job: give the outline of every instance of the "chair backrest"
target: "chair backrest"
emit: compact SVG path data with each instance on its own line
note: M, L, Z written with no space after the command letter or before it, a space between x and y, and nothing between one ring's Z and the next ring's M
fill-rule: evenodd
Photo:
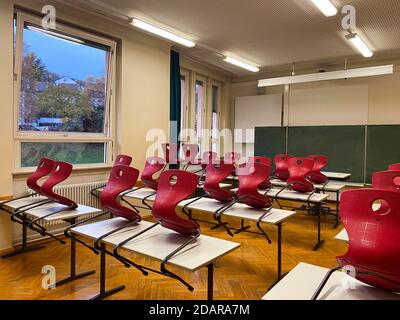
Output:
M117 216L122 217L130 221L140 221L141 217L133 210L127 207L120 204L119 199L119 195L123 192L132 189L135 185L137 181L139 174L138 170L128 166L124 165L115 165L112 170L109 177L107 184L104 188L100 195L100 201L102 207L108 210L113 214Z
M165 160L159 157L149 157L146 161L145 166L141 175L141 180L145 186L154 190L157 190L158 186L158 180L154 179L155 174L163 169L166 163Z
M152 214L164 227L171 229L179 233L187 235L195 235L199 233L199 228L193 221L179 217L176 212L176 208L179 203L194 194L197 188L198 180L199 179L197 175L188 171L176 170L169 170L163 172L160 176L159 181L159 185L155 201L153 204Z
M78 206L74 201L65 197L55 193L53 190L55 186L69 178L72 172L73 166L66 162L56 161L53 169L49 176L46 180L42 185L41 190L43 195L56 202L69 207L72 209L76 209Z
M203 156L201 160L201 166L204 170L206 168L208 164L215 164L215 163L217 159L217 152L207 151L203 153Z
M355 270L355 277L359 280L370 285L393 291L400 292L400 198L397 192L385 190L367 189L359 189L342 192L340 206L340 213L341 219L349 236L349 245L347 253L336 258L340 266L352 266ZM378 200L385 205L378 209L374 208L374 203ZM363 272L369 272L369 274L363 274ZM398 282L396 284L390 281ZM385 278L392 281L384 280Z
M234 165L231 163L225 163L224 161L220 161L219 165L209 164L206 169L205 182L203 188L204 191L209 197L225 203L229 202L233 200L233 196L231 192L225 190L220 187L220 183L227 178L231 174L234 169Z
M321 173L321 169L325 167L328 163L330 159L326 156L322 155L309 155L311 156L306 157L314 161L314 166L312 170L307 174L307 179L314 183L319 184L327 183L328 179L325 175Z
M265 157L260 156L256 156L254 157L250 157L248 161L248 163L260 163L265 165L269 167L269 170L272 163L272 159ZM269 179L270 171L269 171L267 179L259 185L259 188L263 190L268 189L272 187L272 185Z
M47 158L41 158L37 167L34 173L29 176L27 180L27 186L39 194L42 194L41 188L42 187L38 185L38 181L42 178L49 175L53 170L55 166L55 161Z
M182 144L182 149L184 160L186 164L195 164L197 156L198 156L199 152L199 145L195 144Z
M233 164L235 166L237 162L241 159L241 154L236 152L229 152L225 154L224 158L224 162L227 163Z
M132 157L127 155L124 155L120 154L122 155L117 155L116 159L114 164L117 165L123 165L130 166L132 162Z
M303 193L314 191L314 187L312 183L306 179L307 174L313 169L314 165L314 161L310 159L306 158L300 158L294 157L296 158L291 158L288 162L289 177L287 181L288 188L295 191Z
M240 200L240 202L252 207L257 208L267 208L272 205L270 199L266 196L263 195L258 192L259 186L269 177L270 171L270 166L260 163L255 163L249 162L242 166L237 169L237 174L239 178L239 188L237 192L237 195Z
M390 190L400 192L400 171L384 171L382 172L377 172L372 175L372 187L375 189L386 190Z
M389 171L400 171L400 163L395 163L397 164L391 164L388 168Z
M178 145L176 144L166 143L162 144L165 162L168 164L177 164L179 163L178 156Z
M278 179L286 182L289 177L288 164L289 159L293 158L293 156L288 154L279 154L274 157L275 169L274 176Z

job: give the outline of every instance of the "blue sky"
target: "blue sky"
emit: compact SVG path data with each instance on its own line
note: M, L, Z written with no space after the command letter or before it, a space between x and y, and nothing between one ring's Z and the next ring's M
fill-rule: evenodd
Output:
M85 45L75 44L53 38L31 30L25 29L24 32L24 43L29 45L29 51L34 52L44 63L49 71L59 74L61 76L67 76L75 79L84 80L87 76L101 77L104 75L106 56L106 52L103 50L90 47Z

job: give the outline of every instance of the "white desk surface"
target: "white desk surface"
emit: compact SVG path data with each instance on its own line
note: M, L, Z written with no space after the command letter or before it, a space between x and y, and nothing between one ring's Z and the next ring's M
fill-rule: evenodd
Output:
M280 192L278 196L278 199L282 199L298 201L307 201L308 197L309 197L309 193L299 193L295 191L287 190L283 190L285 191ZM309 200L310 202L315 203L321 203L326 200L329 196L328 194L316 193L314 193ZM276 198L276 194L282 189L280 188L273 188L268 191L267 196L272 198ZM266 191L260 190L259 189L259 193L264 194L265 192ZM231 192L237 192L238 189L232 189Z
M314 187L317 189L323 189L326 191L336 192L341 190L345 188L346 186L343 184L338 184L334 182L330 181L325 186L322 184L314 184ZM278 186L283 187L287 186L287 183L278 179L273 179L269 181L275 186Z
M229 209L223 213L223 216L228 216L257 222L260 217L265 213L265 210L252 208L244 204L237 203ZM225 205L224 204L214 199L206 198L202 198L186 207L190 209L203 211L213 213L222 206ZM270 224L275 225L297 213L293 211L275 209L273 208L268 215L267 215L262 219L262 223ZM182 202L178 206L182 207L194 199L190 199Z
M233 186L232 185L232 184L225 183L221 183L219 184L220 188L225 189ZM203 188L204 186L204 184L202 184L197 187L199 188Z
M263 300L310 300L329 269L304 263L300 263L291 271L274 287L261 299ZM357 280L349 276L342 272L335 272L331 277L319 296L318 300L400 300L400 295L376 288L372 287Z
M352 175L349 173L329 172L321 171L321 173L325 175L328 179L338 179L342 180L347 179Z
M194 272L238 248L241 244L233 242L201 235L197 240L188 246L169 260L169 264ZM124 245L123 248L134 253L162 261L168 254L172 252L185 242L188 238L173 231L157 225L156 227L143 234ZM94 239L97 239L108 232L121 226L127 224L127 220L120 218L116 218L77 227L71 230L74 233ZM143 221L135 226L127 228L119 232L104 239L104 242L114 247L128 238L153 225L149 222Z
M102 212L100 209L89 207L83 205L79 205L77 209L71 209L60 212L43 219L43 220L48 221L53 221L70 219L80 217L86 215L98 214ZM53 203L48 203L36 208L30 209L25 211L26 214L34 218L34 219L43 217L59 210L62 208L68 208L65 206L57 203L51 202ZM21 206L25 205L32 204L43 198L36 197L34 198L25 198L10 202L5 205L9 210L13 210Z
M153 189L147 188L143 188L136 190L124 195L124 198L132 198L140 200L143 200L144 198L149 197L145 200L152 201L154 201L156 197L155 191Z
M346 229L343 229L340 233L335 236L335 240L342 241L348 243L349 241L348 233L347 233Z

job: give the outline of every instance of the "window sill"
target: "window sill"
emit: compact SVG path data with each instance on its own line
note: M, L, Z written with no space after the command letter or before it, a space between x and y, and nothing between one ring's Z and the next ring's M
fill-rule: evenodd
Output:
M78 166L74 167L72 174L77 173L82 173L98 171L105 171L110 169L114 166L111 164L101 164L103 165L83 166ZM24 169L17 169L12 172L13 177L22 176L26 176L32 174L35 170L35 168L28 168Z

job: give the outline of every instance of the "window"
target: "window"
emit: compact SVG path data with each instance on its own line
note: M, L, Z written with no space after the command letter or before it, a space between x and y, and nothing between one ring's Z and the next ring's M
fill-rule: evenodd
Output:
M220 97L220 87L217 85L212 85L212 104L211 123L211 127L212 139L211 143L212 151L218 153L218 142L219 132L218 134L219 126L219 119Z
M77 165L87 165L111 163L113 154L113 130L112 125L114 105L112 95L115 59L114 54L116 44L112 41L95 36L57 23L57 30L42 30L40 18L19 13L17 16L16 35L15 66L17 95L15 100L16 118L15 137L19 153L16 167L21 168L36 166L38 159L43 156L70 162Z
M187 114L188 109L189 93L189 72L182 70L181 71L181 132L185 129L187 128L188 122Z
M195 88L195 124L194 129L197 135L197 138L201 138L201 131L203 128L203 114L204 110L205 94L205 86L203 81L197 80L196 79Z

